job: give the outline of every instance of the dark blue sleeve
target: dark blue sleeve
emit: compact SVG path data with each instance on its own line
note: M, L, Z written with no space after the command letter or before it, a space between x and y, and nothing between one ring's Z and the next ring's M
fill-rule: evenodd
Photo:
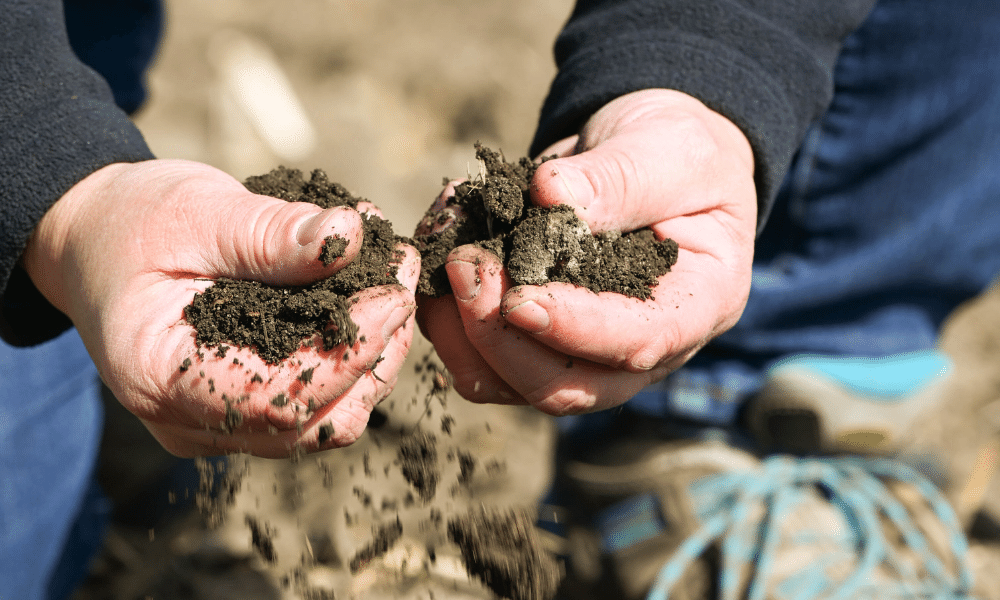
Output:
M50 206L77 182L106 165L118 162L136 162L154 157L123 109L119 108L107 80L77 57L69 43L63 5L59 0L0 0L0 93L0 292L0 336L13 345L31 345L49 339L69 326L68 320L43 299L17 263L35 226ZM92 20L96 23L107 17L109 29L94 29L89 45L80 40L78 52L87 57L95 45L106 48L95 53L113 63L114 52L126 48L153 47L128 40L124 28L116 29L115 20L106 13ZM142 97L122 84L123 102L131 96L136 102ZM148 63L148 59L137 59L129 69ZM124 54L118 60L129 61L130 57ZM73 10L84 9L79 2ZM141 88L141 74L136 80Z
M146 72L154 59L162 34L164 16L162 2L158 0L64 0L64 11L70 46L81 61L95 70L109 83L118 107L130 114L138 110L146 98Z
M833 70L843 39L861 24L874 5L874 0L848 0L844 2L818 2L814 0L579 0L554 49L558 72L542 110L539 127L530 152L535 156L552 143L577 132L588 117L606 103L629 92L651 88L675 89L692 95L736 124L747 136L754 151L761 223L808 126L826 111L833 94Z

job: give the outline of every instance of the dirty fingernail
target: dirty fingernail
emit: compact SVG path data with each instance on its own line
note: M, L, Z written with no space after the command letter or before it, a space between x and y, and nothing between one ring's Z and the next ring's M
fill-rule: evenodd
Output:
M464 301L468 301L472 300L479 294L481 287L481 279L479 275L477 266L472 263L460 260L455 260L448 263L446 267L453 292L457 299Z
M403 327L414 310L414 306L402 306L393 310L383 325L382 330L382 335L385 342L389 342L396 331Z
M550 318L547 312L534 301L527 301L516 306L506 313L505 317L506 321L521 329L531 333L541 333L550 326Z

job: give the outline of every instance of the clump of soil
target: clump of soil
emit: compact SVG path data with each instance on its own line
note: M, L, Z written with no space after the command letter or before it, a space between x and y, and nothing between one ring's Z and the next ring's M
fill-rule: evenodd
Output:
M562 571L556 559L542 548L538 534L527 511L511 509L496 510L483 507L449 520L448 525L448 537L459 547L468 572L482 581L499 597L511 600L547 600L555 595L562 577Z
M251 281L220 279L203 292L198 294L184 312L185 318L197 331L197 344L206 347L218 347L223 356L228 345L253 348L267 363L276 364L287 358L318 333L322 336L322 348L328 351L342 344L352 345L357 342L358 327L349 314L351 295L365 288L395 283L400 254L396 245L407 240L395 234L389 222L374 215L365 215L364 220L364 237L357 258L334 275L308 286L278 287ZM280 167L265 175L249 177L243 184L253 193L275 197L291 202L309 202L324 208L343 206L356 208L363 199L353 196L339 184L331 182L322 170L314 170L307 182L300 170ZM343 254L348 241L331 235L325 241L317 259L327 265Z
M668 272L677 259L678 245L670 238L658 242L649 228L631 232L607 231L594 235L586 223L578 218L570 206L540 207L531 204L529 191L531 180L539 166L526 157L510 164L497 152L476 144L476 156L480 163L480 172L476 178L456 186L454 195L443 209L437 205L427 212L415 239L423 264L418 291L435 298L451 292L444 266L448 254L459 245L474 244L491 251L501 259L514 283L518 285L538 285L550 282L567 282L599 292L615 292L642 299L649 297L658 277Z
M401 439L398 451L398 458L403 477L415 490L421 499L425 502L430 501L435 495L439 478L438 455L436 447L436 439L433 435L418 430L412 434Z

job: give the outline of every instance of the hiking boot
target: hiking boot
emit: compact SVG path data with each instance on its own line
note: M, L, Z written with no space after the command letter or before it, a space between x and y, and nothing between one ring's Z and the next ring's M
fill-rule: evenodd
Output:
M806 354L793 356L780 360L768 369L762 389L748 402L745 412L747 425L762 448L804 454L886 454L897 450L905 444L912 426L919 416L936 409L942 402L953 364L944 354L932 350L874 358L823 356Z
M562 481L567 497L572 499L566 533L570 550L563 598L679 599L736 598L786 599L895 597L914 592L920 597L956 598L971 587L971 576L965 562L966 542L952 510L933 484L903 464L885 458L798 458L776 455L762 461L720 439L627 442L598 453L601 460L572 460L564 465Z

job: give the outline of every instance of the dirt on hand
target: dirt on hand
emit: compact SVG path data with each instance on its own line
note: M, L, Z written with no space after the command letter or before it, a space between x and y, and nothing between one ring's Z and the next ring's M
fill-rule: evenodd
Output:
M476 156L481 167L477 176L456 186L454 196L448 199L443 208L437 205L427 212L415 237L415 243L422 256L422 269L418 292L435 298L451 292L445 269L446 256L457 246L475 244L492 252L500 258L513 282L518 285L539 285L551 282L566 282L598 292L614 292L642 299L649 298L659 276L668 273L677 259L678 246L672 239L658 240L649 228L630 232L608 231L593 234L587 224L578 218L571 207L563 205L547 208L533 205L530 198L530 185L536 170L544 167L524 157L510 164L497 152L476 143Z
M397 283L397 266L401 256L397 246L406 240L393 232L391 224L377 215L364 215L364 236L361 249L354 260L332 276L307 286L278 287L252 281L220 279L203 292L198 294L184 312L185 318L197 331L196 341L201 347L216 348L222 357L228 347L253 348L267 363L276 364L288 357L318 334L322 337L323 349L328 351L340 345L353 345L357 340L358 327L349 314L350 296L365 288ZM249 177L244 183L249 191L293 202L309 202L324 208L343 206L356 208L364 199L353 196L341 185L331 182L322 170L314 170L307 181L300 170L280 167L265 175ZM341 256L348 241L331 235L325 241L317 259L327 265Z

